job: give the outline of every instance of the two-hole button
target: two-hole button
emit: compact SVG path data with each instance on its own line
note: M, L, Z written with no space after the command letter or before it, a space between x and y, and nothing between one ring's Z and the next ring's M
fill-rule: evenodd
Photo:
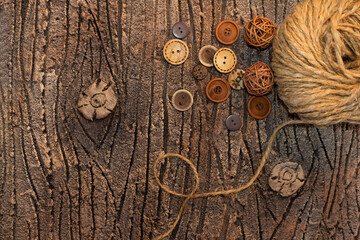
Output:
M188 91L184 89L180 89L173 94L172 99L172 104L175 109L179 111L185 111L189 109L190 109L193 104L193 98L192 94Z
M183 41L178 39L172 39L165 44L163 51L163 53L165 60L171 64L175 65L179 65L185 62L188 57L189 51L187 44Z
M228 117L225 122L226 127L231 131L235 131L240 129L242 125L242 121L240 117L237 115L232 115L228 116Z
M219 48L221 49L217 50L215 54L213 59L214 65L217 70L222 73L228 73L235 69L237 61L237 59L236 55L233 50L232 50L228 48Z
M177 38L181 39L186 37L189 33L190 31L186 24L185 24L181 22L177 22L176 25L175 23L172 29L173 35Z

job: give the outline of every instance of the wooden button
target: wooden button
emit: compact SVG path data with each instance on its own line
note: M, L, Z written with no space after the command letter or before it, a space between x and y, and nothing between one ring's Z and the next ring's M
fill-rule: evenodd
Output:
M217 51L217 48L211 45L207 45L203 47L202 47L199 52L199 60L201 63L202 64L207 67L211 67L214 66L213 60L215 52Z
M227 100L230 95L231 91L230 85L229 84L225 79L221 78L215 78L211 80L210 80L207 85L206 88L206 94L209 99L214 102L219 103L224 101Z
M200 80L204 79L207 76L208 72L206 67L202 65L198 64L200 65L195 66L193 69L193 75L195 79Z
M244 88L243 77L245 73L245 71L241 69L235 69L229 74L228 81L231 87L232 88L236 90L240 90Z
M228 130L233 131L239 130L241 127L242 123L241 118L237 115L231 115L226 119L225 124L228 129Z
M175 109L179 111L185 111L191 108L191 107L193 103L193 98L192 94L188 91L184 89L182 89L175 92L172 97L172 104Z
M177 39L172 39L165 44L163 51L163 53L165 60L171 64L175 65L179 65L185 62L185 61L188 57L189 51L187 44L181 40Z
M256 119L258 119L260 120L265 118L268 117L272 110L272 105L268 97L264 96L259 97L253 96L249 99L249 100L247 105L249 114Z
M176 25L175 23L172 29L173 35L177 38L181 39L186 37L189 33L190 32L189 28L185 24L181 22L177 22Z
M215 54L213 59L214 65L217 70L222 73L228 73L235 69L237 61L237 58L235 54L232 49L226 48L220 48Z
M218 24L216 28L215 33L217 40L221 43L225 45L230 45L237 41L240 35L240 28L238 24L235 21L231 20L224 20Z

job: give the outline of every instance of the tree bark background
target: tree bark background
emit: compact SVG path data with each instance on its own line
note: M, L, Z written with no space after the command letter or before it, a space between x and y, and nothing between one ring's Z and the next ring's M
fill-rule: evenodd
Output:
M297 0L136 0L0 0L0 222L0 239L150 239L166 231L176 218L183 199L172 196L160 190L153 177L152 165L161 152L174 152L188 157L197 167L200 177L200 192L234 188L247 182L256 169L269 137L277 125L291 118L277 96L276 87L269 96L273 104L273 112L266 120L256 121L247 114L246 105L249 95L244 91L232 91L230 99L216 105L205 98L205 85L210 78L224 76L212 68L206 80L197 81L192 78L192 69L198 62L198 50L209 43L221 48L214 35L216 24L226 18L234 19L241 27L257 13L269 18L279 25L297 4ZM272 154L255 185L234 196L192 200L169 239L359 239L360 184L359 179L359 126L345 124L319 129L306 125L287 127L279 133ZM91 122L83 118L76 108L79 93L98 78L115 82L118 104L113 113L105 119ZM301 164L307 177L304 186L293 196L284 199L268 187L268 177L275 164L291 161ZM191 29L190 35L183 40L189 44L190 54L188 60L181 66L170 66L161 55L164 43L173 38L170 27L178 21L185 22ZM190 192L193 185L192 173L186 165L177 161L162 162L160 179L178 192ZM231 48L237 53L239 65L246 67L260 60L269 63L271 59L271 50L260 51L248 47L241 37ZM191 110L182 113L175 110L170 101L172 94L182 87L193 93L194 104ZM223 122L229 114L239 114L243 120L242 130L228 133Z

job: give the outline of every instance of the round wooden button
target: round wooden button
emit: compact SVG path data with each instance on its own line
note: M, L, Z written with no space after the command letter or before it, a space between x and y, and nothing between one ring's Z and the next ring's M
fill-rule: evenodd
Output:
M237 58L233 50L232 50L228 48L220 48L215 54L213 59L214 65L217 70L222 73L228 73L235 69L237 61Z
M225 79L221 78L215 78L211 80L210 80L207 85L206 88L206 94L209 99L214 102L219 103L224 101L227 100L230 95L231 91L230 85L229 84Z
M172 39L165 44L163 51L163 53L165 60L171 64L175 65L179 65L185 62L188 57L189 51L187 44L181 40L177 39Z
M213 60L215 52L217 51L217 48L211 45L207 45L203 47L202 47L199 52L199 60L201 63L202 64L207 67L211 67L214 66Z
M172 29L173 35L177 38L181 39L185 37L189 34L190 30L189 29L185 24L181 22L176 22L178 23L175 23Z
M200 65L195 66L193 69L193 75L195 79L200 80L204 79L207 76L208 72L206 67L202 65L198 64Z
M224 20L219 23L216 28L215 33L217 40L221 43L225 45L230 45L237 41L240 35L240 28L238 24L235 21L231 20L227 19L229 20Z
M256 119L258 119L260 120L265 118L268 117L272 110L272 105L268 97L264 96L259 97L255 96L252 96L249 100L247 105L249 114Z
M225 124L228 129L228 130L233 131L239 130L241 127L242 122L240 117L237 115L231 115L226 119Z
M175 92L172 97L172 104L175 109L179 111L185 111L191 108L191 107L193 103L193 98L192 94L188 91L184 89L182 89Z
M245 71L241 69L235 69L229 74L228 81L231 87L232 88L236 90L240 90L244 88L243 77L245 73Z

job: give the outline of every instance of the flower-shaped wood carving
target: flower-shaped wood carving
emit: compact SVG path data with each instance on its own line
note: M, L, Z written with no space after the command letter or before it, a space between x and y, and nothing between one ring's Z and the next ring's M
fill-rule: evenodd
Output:
M305 178L304 173L302 167L298 163L292 162L286 162L277 165L274 167L269 178L269 184L271 189L279 193L282 197L286 197L290 196L296 192L304 183Z
M112 112L115 107L117 103L117 98L111 83L106 83L99 79L92 84L84 91L80 95L77 107L84 117L89 120L101 119L106 117Z

